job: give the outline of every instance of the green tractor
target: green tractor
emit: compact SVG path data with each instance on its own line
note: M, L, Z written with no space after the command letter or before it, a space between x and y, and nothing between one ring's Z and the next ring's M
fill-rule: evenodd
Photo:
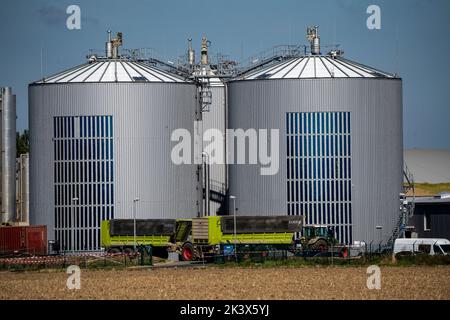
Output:
M329 251L329 247L338 245L338 242L334 235L334 227L327 225L305 225L302 230L302 237L300 238L300 242L303 252L323 253Z

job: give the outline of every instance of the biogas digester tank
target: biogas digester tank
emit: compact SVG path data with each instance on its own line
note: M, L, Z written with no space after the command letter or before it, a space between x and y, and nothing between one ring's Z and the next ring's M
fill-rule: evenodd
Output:
M196 85L184 79L144 63L119 57L114 38L107 45L107 55L103 58L92 57L87 63L29 85L29 119L31 142L30 167L30 202L31 224L48 225L49 239L59 240L62 250L100 250L100 221L115 218L133 218L134 208L137 218L165 218L192 217L197 215L195 183L197 178L195 165L174 165L171 160L171 135L174 129L184 128L192 131L196 107Z
M310 54L285 60L246 74L242 77L229 82L229 96L228 129L279 129L279 171L273 175L260 175L260 165L229 165L229 194L236 196L237 215L280 215L305 215L305 224L321 224L334 225L337 237L341 243L351 243L355 240L370 242L387 241L399 218L399 195L402 191L403 153L402 128L402 80L395 76L346 59L334 53L322 55L319 48L312 46ZM382 226L381 237L375 226Z

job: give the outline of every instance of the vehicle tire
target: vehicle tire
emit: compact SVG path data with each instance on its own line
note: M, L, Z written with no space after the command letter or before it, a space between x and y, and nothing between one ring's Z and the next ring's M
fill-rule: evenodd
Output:
M311 249L315 251L317 251L324 252L328 250L328 246L327 242L323 239L319 239L311 245Z
M192 261L195 259L194 254L194 248L192 244L190 243L187 243L183 244L181 256L183 261Z

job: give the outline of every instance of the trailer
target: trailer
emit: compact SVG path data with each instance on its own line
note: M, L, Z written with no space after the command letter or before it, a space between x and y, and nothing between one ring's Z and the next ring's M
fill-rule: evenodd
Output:
M287 216L239 216L234 218L233 216L211 216L199 218L187 219L177 221L177 229L175 234L176 250L180 253L183 260L187 261L237 255L237 253L250 255L255 252L265 255L270 251L281 250L289 250L293 248L293 241L296 233L301 231L303 218L302 216Z
M135 221L132 219L114 219L110 220L106 220L101 222L101 245L108 253L120 253L118 252L131 253L138 247L149 247L166 248L172 245L173 237L175 233L176 223L176 219L138 219Z

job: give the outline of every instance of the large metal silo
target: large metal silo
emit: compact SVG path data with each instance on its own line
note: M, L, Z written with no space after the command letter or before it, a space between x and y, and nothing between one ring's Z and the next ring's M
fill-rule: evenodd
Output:
M279 171L273 175L261 175L261 165L229 164L229 182L230 194L236 196L237 213L241 215L277 215L281 214L304 215L306 224L326 224L335 226L336 233L341 243L350 243L356 240L365 241L385 241L390 237L399 217L399 195L402 191L403 148L402 133L402 82L400 78L343 58L334 52L323 56L319 49L303 56L289 58L251 72L229 83L229 129L278 129L280 138L279 145ZM377 230L376 226L382 226L382 231Z
M109 50L105 58L92 57L88 63L31 84L29 88L29 117L31 142L30 163L30 209L31 223L48 225L49 239L59 240L63 250L100 250L100 221L113 218L133 218L135 208L137 218L173 218L197 216L198 208L196 193L196 165L175 165L171 160L171 150L175 143L171 141L171 134L176 129L183 128L192 131L197 105L197 86L179 77L139 61L123 58Z
M16 199L15 195L16 191L16 97L12 92L11 88L5 87L0 89L0 145L1 149L0 164L1 190L0 188L1 197L0 201L1 215L1 223L10 224L15 222L16 206Z

